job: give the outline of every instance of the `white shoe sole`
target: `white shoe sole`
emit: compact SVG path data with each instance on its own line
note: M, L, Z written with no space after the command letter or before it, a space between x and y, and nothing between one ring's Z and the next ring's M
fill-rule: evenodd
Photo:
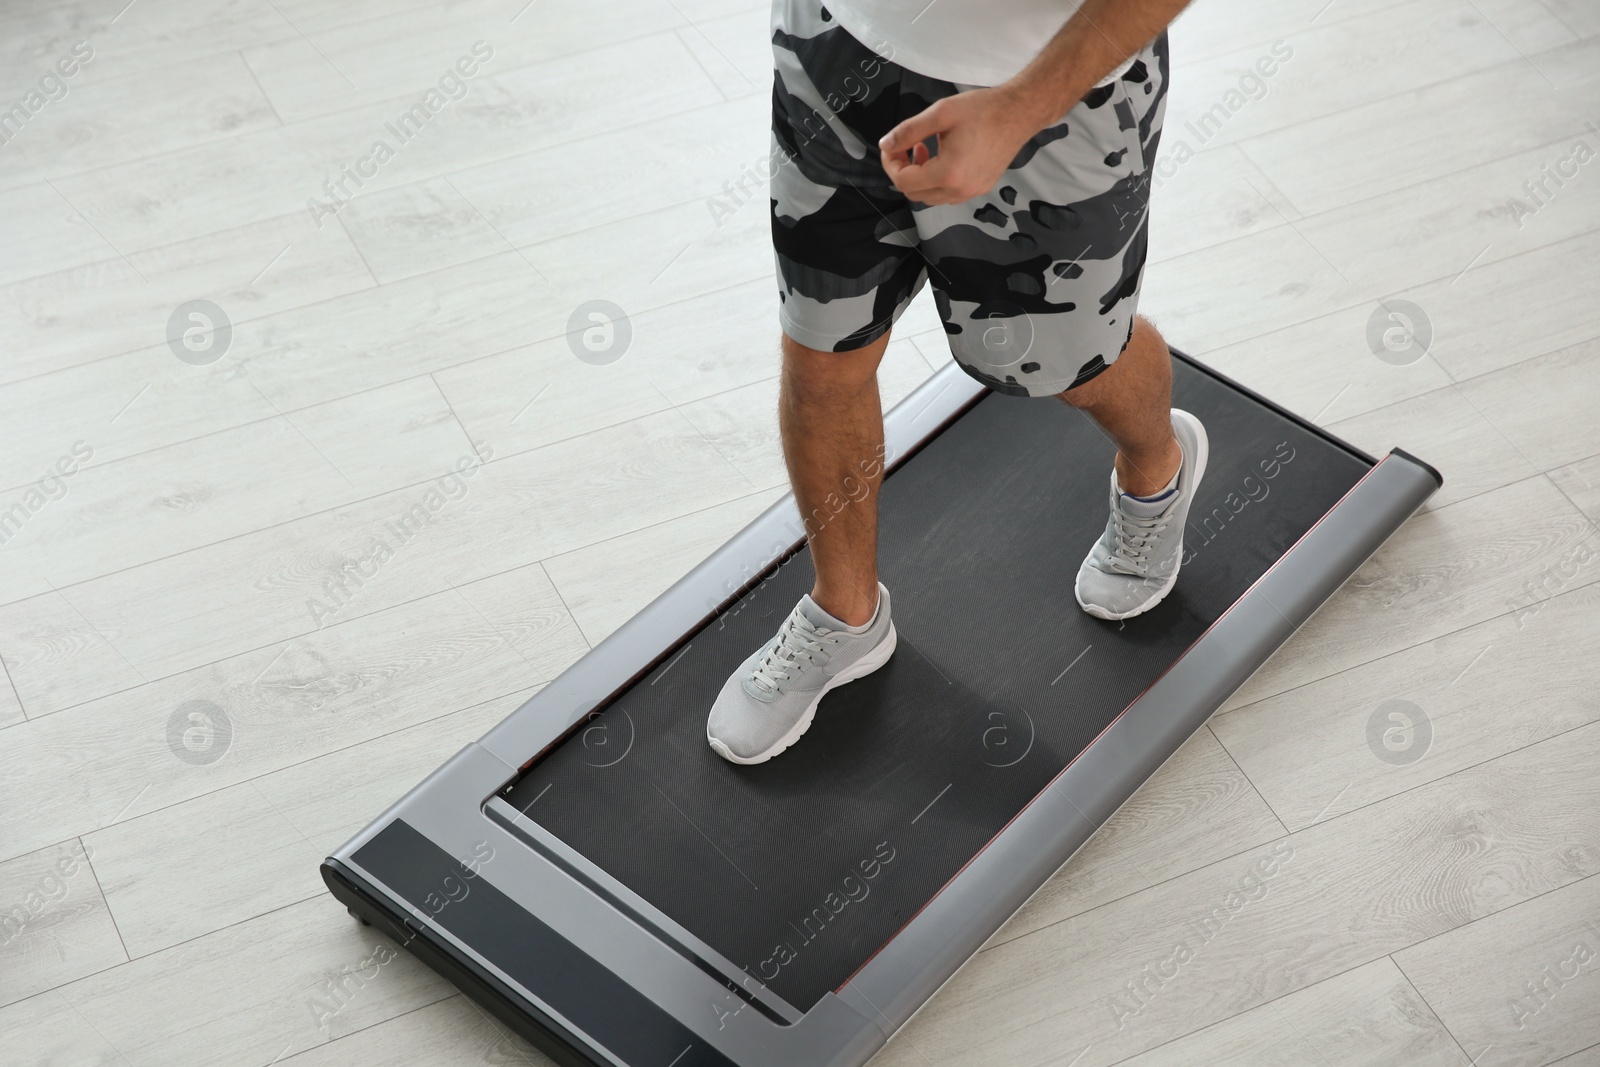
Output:
M871 673L885 664L897 647L897 633L891 620L886 638L844 671L827 682L816 694L797 723L770 748L752 757L737 756L721 741L711 736L708 728L707 737L709 745L722 758L739 765L751 765L763 763L786 750L804 734L812 723L816 710L824 696L833 689Z
M1139 605L1120 613L1108 611L1098 606L1085 603L1076 582L1074 588L1075 598L1082 609L1092 616L1110 621L1120 621L1142 614L1160 603L1174 587L1182 561L1183 545L1181 536L1174 557L1176 563L1171 574L1153 594ZM1172 414L1191 420L1197 432L1198 454L1193 463L1193 475L1190 485L1191 491L1198 487L1209 461L1209 440L1203 425L1193 415L1175 408Z

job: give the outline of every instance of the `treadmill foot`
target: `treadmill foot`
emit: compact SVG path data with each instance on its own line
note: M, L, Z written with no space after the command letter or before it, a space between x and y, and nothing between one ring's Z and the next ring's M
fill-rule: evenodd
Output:
M354 918L364 927L371 927L372 923L355 911L353 908L347 907L347 912Z

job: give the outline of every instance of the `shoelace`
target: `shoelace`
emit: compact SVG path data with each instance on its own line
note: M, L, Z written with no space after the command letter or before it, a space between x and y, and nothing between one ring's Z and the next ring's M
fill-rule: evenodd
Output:
M1131 574L1143 575L1154 541L1170 524L1174 509L1169 506L1162 514L1148 518L1128 514L1119 506L1114 505L1112 509L1113 528L1116 542L1110 560L1112 565Z
M781 686L800 668L802 658L813 664L825 663L825 658L819 658L825 647L828 631L819 631L802 615L796 612L787 621L778 639L768 650L752 676L755 685L771 692L781 692Z

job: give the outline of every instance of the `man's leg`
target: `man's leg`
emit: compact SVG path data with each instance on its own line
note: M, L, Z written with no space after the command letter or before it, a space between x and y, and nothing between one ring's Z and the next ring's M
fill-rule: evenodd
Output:
M1205 428L1192 414L1171 408L1172 369L1170 351L1152 324L1137 316L1127 345L1109 366L1084 383L1055 395L1088 414L1117 446L1110 518L1103 534L1081 566L1073 590L1080 606L1092 615L1109 620L1124 620L1151 609L1171 591L1182 563L1182 540L1188 512L1206 467L1209 449Z
M876 373L890 336L886 333L867 347L847 352L827 352L811 349L784 335L779 408L779 421L787 470L810 543L816 575L812 599L827 612L849 625L860 626L871 620L879 597L876 565L877 499L882 477L883 425Z
M715 752L734 763L760 763L783 751L806 731L823 696L831 689L879 669L892 655L897 644L889 594L876 578L877 497L883 470L883 424L875 374L888 340L887 331L863 348L842 352L813 349L784 336L779 414L786 464L812 552L816 575L812 593L802 596L772 639L745 659L724 684L707 720L707 740Z
M897 99L913 76L850 35L819 0L774 0L773 13L772 169L769 193L780 324L783 332L779 420L788 471L810 546L816 575L812 592L803 594L772 636L730 673L707 718L707 741L720 756L739 765L764 762L794 743L808 729L826 693L884 666L896 648L891 595L876 578L876 503L883 462L883 428L876 374L890 327L925 282L926 264L914 245L915 227L911 205L889 182L876 153L866 151L906 109Z
M1127 348L1106 369L1087 382L1057 394L1061 400L1089 414L1117 446L1115 465L1119 484L1124 492L1137 496L1152 496L1165 488L1179 468L1183 455L1172 429L1170 404L1172 379L1171 359L1166 343L1151 323L1138 317Z

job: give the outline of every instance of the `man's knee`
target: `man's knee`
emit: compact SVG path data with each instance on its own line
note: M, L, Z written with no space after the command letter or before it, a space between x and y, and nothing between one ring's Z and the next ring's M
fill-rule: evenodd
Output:
M1077 408L1094 408L1120 387L1130 365L1139 362L1138 358L1130 359L1130 350L1142 345L1147 347L1152 343L1164 348L1164 344L1152 324L1141 316L1136 316L1133 329L1118 356L1091 378L1055 395L1064 402Z
M1073 407L1091 409L1097 406L1105 399L1109 385L1106 377L1116 367L1120 357L1091 378L1057 394L1057 398Z
M784 334L782 342L785 381L793 388L803 391L806 398L853 393L873 383L888 340L887 333L862 348L839 352L813 349Z

